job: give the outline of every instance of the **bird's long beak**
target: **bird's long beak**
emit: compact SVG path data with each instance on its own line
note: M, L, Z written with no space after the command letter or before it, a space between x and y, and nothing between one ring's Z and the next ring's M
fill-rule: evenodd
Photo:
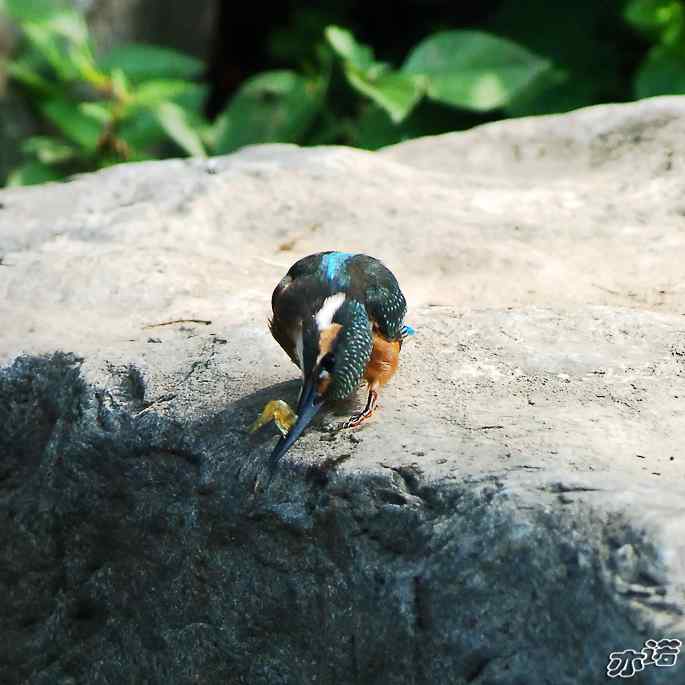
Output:
M281 437L270 457L269 463L272 472L280 459L301 435L321 408L324 400L318 393L314 381L308 377L305 382L303 388L298 404L297 413L297 420L286 436Z

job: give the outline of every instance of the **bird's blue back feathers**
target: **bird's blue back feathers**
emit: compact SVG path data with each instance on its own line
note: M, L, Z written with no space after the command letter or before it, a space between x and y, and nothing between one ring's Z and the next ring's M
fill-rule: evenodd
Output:
M354 256L352 253L340 252L330 252L323 256L321 265L326 278L330 282L346 281L345 275L343 272L343 266L347 260Z

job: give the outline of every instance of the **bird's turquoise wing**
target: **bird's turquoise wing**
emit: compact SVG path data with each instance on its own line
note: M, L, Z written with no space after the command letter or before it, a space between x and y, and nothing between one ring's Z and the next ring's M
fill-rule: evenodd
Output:
M344 264L350 276L350 290L353 297L364 304L370 319L377 327L380 334L388 340L401 340L403 336L403 324L407 307L405 298L393 273L378 260L366 255L356 255Z

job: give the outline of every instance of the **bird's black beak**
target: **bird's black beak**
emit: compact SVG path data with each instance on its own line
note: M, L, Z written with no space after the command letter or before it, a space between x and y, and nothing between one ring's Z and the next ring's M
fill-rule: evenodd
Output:
M325 399L317 392L316 383L309 377L305 382L299 400L297 410L297 420L286 436L281 437L270 457L270 469L273 471L281 458L301 435L321 408Z

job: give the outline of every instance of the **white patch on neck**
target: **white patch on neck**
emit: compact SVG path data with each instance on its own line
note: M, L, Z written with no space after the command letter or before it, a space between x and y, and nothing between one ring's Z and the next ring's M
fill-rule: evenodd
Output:
M345 301L346 295L344 292L340 292L326 298L323 303L322 306L315 316L316 323L319 331L323 331L330 327L334 316Z
M295 352L298 362L299 368L304 372L303 344L303 330L302 325L299 325L294 337L295 337Z

